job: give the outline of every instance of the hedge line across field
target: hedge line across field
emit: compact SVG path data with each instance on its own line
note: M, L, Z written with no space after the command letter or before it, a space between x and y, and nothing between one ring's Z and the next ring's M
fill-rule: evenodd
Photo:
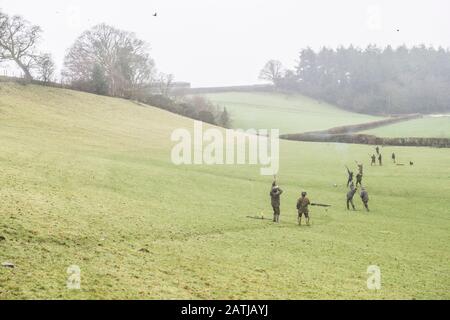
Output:
M305 133L303 134L290 134L282 135L281 138L287 140L314 142L331 142L340 143L361 144L376 145L399 146L412 146L423 147L425 146L439 148L450 148L450 138L431 138L417 137L395 138L384 138L371 135L361 134L338 134L316 133Z

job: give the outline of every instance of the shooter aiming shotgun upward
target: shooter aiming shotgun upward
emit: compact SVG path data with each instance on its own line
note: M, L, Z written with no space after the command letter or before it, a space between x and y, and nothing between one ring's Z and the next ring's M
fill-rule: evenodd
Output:
M351 185L353 182L354 174L346 165L346 167L348 174L348 178L347 187Z
M280 213L281 215L280 208L281 203L280 197L283 192L277 185L276 182L273 182L271 192L270 190L271 203L274 213L274 218L273 222L278 223L280 222Z

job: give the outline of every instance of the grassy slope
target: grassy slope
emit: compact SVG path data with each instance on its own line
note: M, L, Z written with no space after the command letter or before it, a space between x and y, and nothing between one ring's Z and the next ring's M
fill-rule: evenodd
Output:
M395 148L400 160L414 159L416 167L366 167L366 180L371 196L372 213L349 213L344 210L345 180L344 164L351 164L354 159L367 160L368 146L282 142L280 181L284 190L281 225L246 219L246 215L270 214L268 194L270 179L259 176L259 167L174 167L169 160L171 144L169 137L173 128L193 126L191 121L157 109L140 107L130 102L69 91L31 86L25 87L0 84L0 233L7 241L0 241L0 262L11 261L17 265L15 270L0 268L0 298L368 298L450 298L450 231L449 209L450 149ZM334 206L329 212L316 208L312 209L313 226L300 228L295 225L295 199L302 189L308 190L313 201L327 202ZM366 289L366 268L377 263L383 271L383 289L378 293ZM66 268L74 263L82 268L82 292L66 290Z
M325 103L300 95L289 95L269 93L218 93L205 95L209 99L223 107L227 107L230 112L233 119L233 127L244 129L255 128L253 129L278 128L283 133L299 133L317 130L323 130L338 126L363 123L379 120L382 118L372 116L348 112Z
M365 133L371 134L382 137L427 137L450 138L450 116L445 117L428 117L395 124L366 131Z

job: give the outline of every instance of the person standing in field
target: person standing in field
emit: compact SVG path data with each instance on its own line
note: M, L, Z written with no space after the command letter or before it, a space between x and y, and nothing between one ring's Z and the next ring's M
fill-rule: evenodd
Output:
M350 210L350 203L354 212L356 209L353 200L356 193L357 192L357 188L353 187L351 187L349 192L347 194L347 209Z
M356 177L356 187L357 187L359 186L357 185L362 186L362 183L363 175L359 172Z
M351 171L350 170L347 166L346 169L347 167L348 177L347 187L349 187L349 186L353 181L354 177L354 173Z
M376 164L376 156L373 154L371 158L372 162L371 161L371 166L377 165Z
M361 174L362 177L363 174L363 164L361 163L360 165L357 161L357 165L359 174Z
M396 157L395 153L392 153L392 158L394 165L396 162Z
M367 212L369 212L370 211L368 206L369 200L369 196L367 190L363 187L360 195L365 208L366 208Z
M298 222L300 227L302 224L302 216L304 215L306 219L307 226L310 226L309 206L311 204L306 192L302 192L301 199L300 197L297 202L298 218Z
M378 161L379 161L379 165L382 166L382 156L383 155L379 154Z
M376 150L377 155L381 154L380 153L380 149L378 145L375 150Z
M274 214L274 218L273 222L278 223L279 223L280 219L280 213L281 215L280 208L281 202L280 197L283 192L277 185L276 182L273 182L271 192L270 190L271 204L272 205Z

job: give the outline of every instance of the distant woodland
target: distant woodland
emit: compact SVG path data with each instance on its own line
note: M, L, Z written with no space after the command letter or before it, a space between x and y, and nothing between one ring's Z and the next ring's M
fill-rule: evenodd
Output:
M292 71L284 69L279 61L273 60L269 61L261 72L261 78L272 82L278 90L301 93L336 105L344 109L367 114L446 113L450 112L450 53L448 49L420 46L409 48L402 46L395 49L389 46L383 49L372 45L363 50L351 46L347 48L342 47L335 49L324 48L317 52L309 48L302 50L299 57L299 62Z

